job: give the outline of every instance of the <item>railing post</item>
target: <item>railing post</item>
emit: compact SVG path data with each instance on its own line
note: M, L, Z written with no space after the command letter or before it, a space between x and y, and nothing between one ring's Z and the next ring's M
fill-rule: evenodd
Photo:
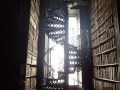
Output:
M64 15L65 13L65 25L64 23L65 27L64 25L65 29L65 36L64 49L64 72L67 72L63 75L65 75L64 78L65 85L64 86L64 90L68 90L68 12L67 3L66 3L64 8L65 12Z

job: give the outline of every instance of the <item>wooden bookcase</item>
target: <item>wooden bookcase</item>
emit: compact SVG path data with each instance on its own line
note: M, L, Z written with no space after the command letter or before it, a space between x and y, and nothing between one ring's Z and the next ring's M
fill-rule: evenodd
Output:
M38 28L39 20L39 8L40 0L31 0L30 15L29 28L28 43L27 55L26 70L26 77L25 81L26 85L25 86L25 90L36 90L36 80L37 66L38 50L38 33L39 29L38 31L39 27Z
M114 20L118 17L115 17L115 15L117 11L115 11L116 3L115 5L115 0L91 0L90 8L91 18L91 35L92 53L93 57L94 73L94 80L93 78L94 86L95 90L120 90L120 75L119 71L120 63L120 59L118 57L120 54L118 51L118 43L117 41L119 40L117 36L119 36L120 34L120 33L117 33L116 23L118 23Z

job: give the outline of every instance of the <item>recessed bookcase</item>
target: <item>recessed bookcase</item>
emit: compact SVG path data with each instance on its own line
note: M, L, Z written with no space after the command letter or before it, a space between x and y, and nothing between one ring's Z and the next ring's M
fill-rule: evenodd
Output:
M92 53L93 57L94 73L94 79L93 77L94 86L95 90L120 90L120 72L119 74L120 61L118 57L118 55L120 55L117 50L118 50L117 38L118 38L116 34L120 34L115 32L117 32L116 26L115 16L116 13L115 12L114 14L115 10L114 8L116 7L115 2L115 0L91 0L90 6L91 24L91 39Z
M39 8L40 0L31 0L30 15L29 28L28 43L27 59L26 66L26 80L25 84L26 82L25 90L36 90L36 81L37 65L37 57L38 59L37 55L38 55L37 51L38 47L37 48L38 40L38 30L39 26L38 28L39 20Z

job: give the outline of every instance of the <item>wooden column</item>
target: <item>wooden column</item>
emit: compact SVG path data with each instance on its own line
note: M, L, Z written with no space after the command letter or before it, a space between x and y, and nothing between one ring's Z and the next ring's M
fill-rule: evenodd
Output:
M45 47L45 27L46 13L46 7L47 9L46 4L46 0L40 0L41 5L40 6L40 19L39 23L40 21L39 25L39 29L38 44L38 61L37 66L38 64L37 69L37 90L41 90L43 88L42 84L43 85L44 71L44 61Z
M92 82L93 73L92 64L92 55L91 51L90 38L90 16L89 9L89 5L84 5L86 6L82 5L84 6L80 6L80 25L82 42L81 47L82 45L81 50L82 48L82 53L84 53L83 57L81 58L83 58L82 63L82 81L84 90L93 90L92 85L93 87Z

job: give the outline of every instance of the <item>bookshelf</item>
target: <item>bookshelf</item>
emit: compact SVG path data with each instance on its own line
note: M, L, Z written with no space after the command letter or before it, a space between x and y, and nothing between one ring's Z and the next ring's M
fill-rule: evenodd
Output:
M36 81L37 65L37 57L38 59L37 54L37 50L38 46L37 48L38 40L38 30L39 26L38 28L39 21L38 23L39 19L39 8L40 0L31 0L30 14L29 29L28 42L27 55L26 70L25 84L26 82L25 86L25 90L36 90Z
M116 6L115 1L113 0L91 0L90 6L91 28L91 42L92 50L94 70L94 79L93 77L94 86L95 90L120 90L120 72L119 74L120 61L118 57L120 54L118 52L118 38L116 34L118 34L117 32L115 18L115 13L113 12L118 12L114 9Z

